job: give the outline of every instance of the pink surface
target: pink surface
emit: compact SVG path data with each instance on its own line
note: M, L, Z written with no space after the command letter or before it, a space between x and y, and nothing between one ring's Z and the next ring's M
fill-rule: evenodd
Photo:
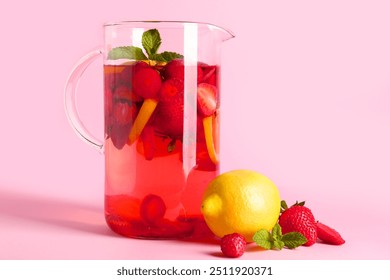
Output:
M253 4L259 1L205 1L155 1L71 1L56 3L39 0L34 2L16 1L0 4L1 68L2 101L0 105L0 124L2 132L0 151L0 259L216 259L220 257L218 245L177 241L150 241L121 238L110 232L105 225L103 214L103 157L79 140L68 125L63 108L63 88L68 74L79 57L102 42L102 24L107 21L127 19L188 20L210 22L232 29L237 37L223 45L222 91L222 171L243 168L256 170L270 177L278 186L283 198L289 201L306 200L318 219L338 229L347 242L339 247L320 244L291 251L262 251L251 245L242 259L390 259L390 212L387 206L390 184L390 19L388 15L390 4L386 1L329 1L319 4L312 1L281 1ZM81 83L79 103L85 124L97 135L102 135L102 70L99 63L94 63Z

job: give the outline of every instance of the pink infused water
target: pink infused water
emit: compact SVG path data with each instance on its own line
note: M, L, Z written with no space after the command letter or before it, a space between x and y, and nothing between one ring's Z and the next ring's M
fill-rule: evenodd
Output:
M195 238L205 238L210 233L200 212L202 196L208 184L219 172L219 105L218 66L197 63L197 113L196 142L196 163L187 175L183 164L184 74L184 64L182 59L177 59L167 63L161 63L154 65L142 61L132 62L121 65L104 65L105 93L104 97L105 115L105 161L106 165L105 184L105 214L107 223L114 232L128 237L158 239Z

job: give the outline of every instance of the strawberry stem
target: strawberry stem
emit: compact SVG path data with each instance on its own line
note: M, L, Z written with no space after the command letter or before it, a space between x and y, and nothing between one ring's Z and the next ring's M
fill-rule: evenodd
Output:
M282 200L281 203L281 213L288 209L288 206L285 200Z

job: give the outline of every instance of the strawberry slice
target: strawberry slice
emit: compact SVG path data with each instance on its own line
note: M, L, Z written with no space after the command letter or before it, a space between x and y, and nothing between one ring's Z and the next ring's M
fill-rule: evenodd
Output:
M219 160L218 158L218 154L215 148L213 136L213 120L217 107L217 88L214 86L207 83L199 83L197 90L197 95L198 111L202 118L203 126L207 149L209 156L211 160L214 164L218 164Z
M182 94L184 90L184 85L183 80L181 80L177 78L170 78L162 83L159 93L159 100L169 102L170 99L179 94Z
M202 116L206 117L210 116L215 113L217 106L217 88L214 86L210 84L206 83L200 83L197 88L197 95L198 111Z
M341 236L335 229L331 228L323 223L317 222L316 224L317 228L317 232L318 238L322 240L324 243L334 245L340 245L345 243L345 241Z

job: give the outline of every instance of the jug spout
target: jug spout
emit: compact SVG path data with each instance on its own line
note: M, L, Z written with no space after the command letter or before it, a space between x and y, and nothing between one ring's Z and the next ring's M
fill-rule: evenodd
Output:
M226 41L235 37L234 33L230 30L222 27L210 24L209 25L209 30L213 32L217 32L220 37L221 41Z

